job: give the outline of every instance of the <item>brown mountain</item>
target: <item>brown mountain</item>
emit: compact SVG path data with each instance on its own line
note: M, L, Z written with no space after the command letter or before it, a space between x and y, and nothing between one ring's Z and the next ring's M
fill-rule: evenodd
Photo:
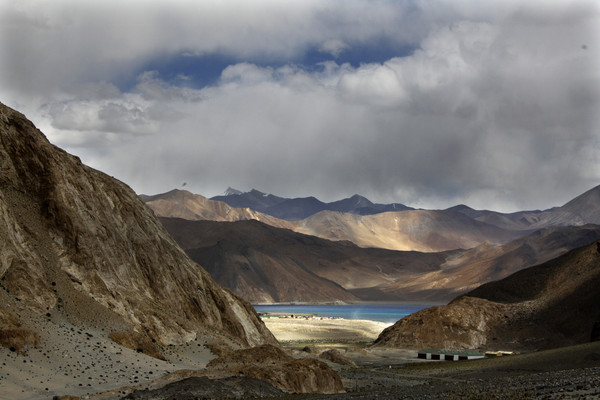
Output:
M189 220L233 221L248 220L256 220L261 221L273 226L284 228L292 228L293 224L248 208L234 208L221 201L210 200L200 195L194 194L190 192L176 189L169 192L152 196L142 195L140 197L158 216L163 217L183 218Z
M426 309L402 319L381 334L374 345L407 348L421 348L426 347L460 349L469 348L520 350L535 350L588 342L592 338L594 329L600 322L600 290L600 242L594 242L540 265L519 271L502 280L488 283L454 300L448 305Z
M47 316L77 326L102 328L108 334L115 330L133 332L140 341L154 342L159 345L181 344L203 337L219 338L242 347L277 342L259 319L250 304L216 284L208 273L187 257L172 239L154 215L128 186L98 171L83 165L79 159L54 146L22 115L0 104L0 297L0 341L3 345L20 347L19 337L44 337L36 318Z
M472 248L486 241L494 243L504 243L523 235L522 232L513 232L475 220L460 212L432 210L409 210L398 212L389 212L363 216L326 211L316 214L309 218L298 222L295 231L313 235L332 240L348 240L362 247L375 247L399 250L410 250L432 252L463 248Z
M479 221L494 225L505 229L514 230L529 230L555 226L578 226L586 224L600 224L600 186L596 186L560 207L555 207L548 210L522 211L506 214L484 210L474 210L466 206L462 205L451 208L450 210L459 211Z
M446 253L430 254L411 252L400 252L381 249L365 249L348 242L334 242L277 228L255 221L224 222L204 221L193 221L171 218L161 218L161 222L192 259L204 265L216 281L253 302L317 302L375 300L400 300L401 297L386 295L376 290L370 290L372 287L414 277L427 271L435 270L439 264L444 262Z
M174 191L159 195L142 197L155 211L158 216L202 220L231 221L255 219L277 227L281 227L331 240L348 240L362 247L376 247L397 250L411 250L431 252L463 248L473 248L483 243L502 244L544 228L566 226L581 226L587 224L600 224L600 185L579 196L562 206L547 210L523 211L508 214L485 210L474 210L462 204L445 210L414 210L398 204L384 205L374 205L360 195L332 203L323 203L312 197L301 199L287 199L265 194L255 190L247 193L232 190L228 195L214 198L223 200L236 207L244 205L250 208L231 208L222 203L183 191ZM283 216L294 221L287 221L274 216ZM262 213L269 210L272 215ZM304 215L311 215L301 220Z
M185 191L175 190L167 193L153 196L140 196L158 217L172 217L193 220L231 221L248 220L257 220L276 227L291 229L297 232L332 240L341 240L350 241L362 247L375 247L396 250L435 252L453 249L474 247L486 241L494 243L504 243L527 233L521 230L511 231L473 219L461 212L450 210L411 210L363 215L333 211L321 211L305 219L296 221L288 221L245 208L233 208L222 202L208 199Z
M415 278L402 280L393 283L377 287L381 292L394 296L402 296L406 299L419 300L427 300L433 302L446 302L485 283L501 279L519 270L548 261L561 255L568 251L600 239L600 225L586 225L577 227L572 226L548 228L542 229L531 234L503 245L484 243L472 249L456 252L448 256L437 270L424 273Z
M274 227L255 221L222 222L161 218L161 222L190 257L205 267L217 282L255 303L286 302L380 301L399 301L404 300L443 303L484 283L505 277L516 271L546 261L582 245L600 239L600 226L547 228L504 245L483 244L473 249L433 253L395 251L375 248L361 248L349 242L331 241Z

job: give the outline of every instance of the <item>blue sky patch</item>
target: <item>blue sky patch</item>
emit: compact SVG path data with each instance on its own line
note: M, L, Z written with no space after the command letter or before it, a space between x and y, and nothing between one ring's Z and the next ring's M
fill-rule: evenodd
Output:
M299 66L307 71L322 70L321 62L334 61L339 65L348 63L357 68L362 64L375 63L382 63L394 57L404 57L412 55L417 47L396 45L389 40L383 38L378 41L361 44L350 45L336 57L315 47L311 47L300 56L284 60L275 60L264 58L241 58L234 56L216 53L197 56L186 53L174 55L162 55L146 63L126 79L116 83L123 92L131 91L136 85L138 76L146 71L157 71L160 79L170 84L181 87L200 88L216 84L223 70L229 66L243 62L248 62L261 67L270 67L277 68L289 64Z

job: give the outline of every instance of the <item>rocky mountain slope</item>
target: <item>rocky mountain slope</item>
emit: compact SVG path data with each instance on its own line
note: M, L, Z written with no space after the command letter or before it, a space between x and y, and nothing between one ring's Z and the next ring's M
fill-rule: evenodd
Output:
M525 233L505 230L492 225L475 220L461 213L432 210L413 210L409 211L380 213L374 215L360 216L351 214L325 211L298 222L294 230L298 232L317 236L331 240L348 240L362 247L376 247L397 250L431 252L435 252L463 248L472 248L486 241L494 243L505 243L522 235Z
M225 203L220 201L210 200L200 195L194 194L190 192L176 189L169 192L153 196L141 195L140 197L158 216L178 218L189 220L234 221L247 220L258 220L273 226L283 228L291 228L295 225L291 223L254 210L249 208L234 208Z
M473 249L433 253L410 252L358 247L349 242L331 241L274 227L255 221L221 222L160 218L161 222L190 257L204 266L219 283L253 302L260 303L309 301L314 302L351 301L400 301L404 300L443 303L484 283L505 277L516 271L551 259L581 245L600 239L600 226L566 227L544 229L504 245L483 244Z
M414 278L406 279L378 287L381 292L393 296L402 295L405 299L420 300L425 300L433 302L447 302L459 295L474 289L484 283L501 279L519 270L548 261L561 255L568 251L600 239L600 225L585 225L545 228L503 245L485 243L471 249L451 253L437 270L424 273Z
M316 302L374 300L386 298L386 294L368 289L376 286L412 278L429 271L435 270L447 257L446 253L433 254L360 248L349 242L334 242L273 227L257 221L224 222L204 221L193 221L171 218L161 218L161 222L192 259L202 264L218 282L253 302ZM387 296L387 300L402 300L400 296ZM361 292L357 296L353 291Z
M152 212L128 186L83 164L79 159L50 144L41 132L21 114L0 104L0 346L0 391L12 398L45 398L52 394L71 393L84 395L125 385L133 385L172 370L203 367L212 355L203 345L218 342L223 347L242 348L277 343L248 302L216 284L207 272L189 258L170 236Z
M522 211L505 214L492 211L482 210L474 210L464 205L457 206L450 209L461 212L479 221L489 223L505 229L514 230L529 230L555 226L578 226L586 224L600 224L600 186L597 186L578 196L564 205L559 207L555 207L548 210Z
M132 328L163 344L182 344L205 332L222 334L246 346L273 342L273 338L256 316L249 304L217 285L205 271L187 257L170 237L152 213L129 187L102 173L83 165L79 159L55 147L22 115L4 106L0 106L0 171L0 218L1 278L3 290L11 297L18 298L31 310L40 313L52 310L69 313L77 298L85 297L90 307L120 316ZM3 314L12 314L11 310L3 309Z
M519 350L536 350L588 342L592 337L594 329L600 322L600 293L598 289L600 282L600 241L579 248L543 264L519 271L502 280L488 283L454 300L448 305L426 309L406 317L384 331L375 342L375 346L410 348L421 348L428 347L453 349L470 348Z

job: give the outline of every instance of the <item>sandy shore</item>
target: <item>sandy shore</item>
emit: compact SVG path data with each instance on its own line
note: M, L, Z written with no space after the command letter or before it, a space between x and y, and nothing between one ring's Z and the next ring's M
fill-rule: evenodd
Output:
M293 341L306 342L345 342L349 343L370 342L377 338L383 329L391 325L390 323L366 320L350 320L338 318L334 319L329 318L311 317L287 318L272 317L262 319L268 328L280 342L289 342Z

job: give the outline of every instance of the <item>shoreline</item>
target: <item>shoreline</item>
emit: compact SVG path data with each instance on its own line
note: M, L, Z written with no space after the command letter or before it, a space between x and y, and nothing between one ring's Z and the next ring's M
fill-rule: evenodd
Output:
M430 307L445 305L448 303L440 302L407 301L364 301L352 302L333 301L329 302L284 302L262 303L251 303L252 306L323 306L341 306L364 305L389 305L400 306L404 305L409 306L420 305Z
M261 318L267 327L273 334L278 341L283 342L332 343L336 342L343 343L361 343L374 341L384 329L394 324L370 320L354 320L339 318L312 316L284 317L274 317Z

